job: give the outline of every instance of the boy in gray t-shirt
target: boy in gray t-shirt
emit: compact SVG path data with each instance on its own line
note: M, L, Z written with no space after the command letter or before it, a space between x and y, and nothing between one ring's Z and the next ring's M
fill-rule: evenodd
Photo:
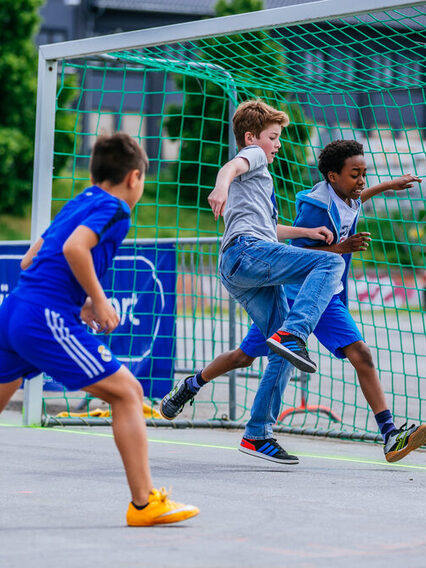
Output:
M258 389L240 448L244 452L282 463L298 463L297 457L290 455L274 440L272 428L278 417L282 397L288 378L287 368L290 363L307 372L316 372L316 365L308 356L305 343L339 284L344 270L344 262L340 256L329 252L299 248L282 244L279 240L302 237L330 242L332 235L328 228L306 228L277 225L278 217L272 179L268 169L281 145L279 140L282 129L290 123L286 114L271 107L259 100L240 103L233 118L233 127L239 149L237 156L222 167L218 174L215 188L208 198L216 219L223 213L225 226L220 259L220 271L223 284L228 291L244 308L265 336L269 347L268 364ZM160 409L164 418L173 419L191 392L184 378L162 401ZM300 291L290 311L285 295L283 283L300 283Z
M229 243L236 237L243 234L272 242L277 242L277 210L272 179L267 167L268 165L265 153L262 148L256 145L244 147L238 154L236 158L243 158L248 162L250 169L233 180L224 214L225 230L222 241L222 249L226 248ZM255 194L257 199L252 199Z

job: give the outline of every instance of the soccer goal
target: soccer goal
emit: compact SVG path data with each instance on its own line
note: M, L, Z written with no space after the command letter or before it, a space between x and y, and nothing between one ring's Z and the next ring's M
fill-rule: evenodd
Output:
M156 403L176 380L205 365L218 354L239 345L250 324L246 313L230 301L218 278L216 266L223 224L213 220L207 201L218 169L236 150L229 121L236 104L246 99L258 97L290 114L291 126L283 131L282 149L272 168L282 224L293 222L296 193L318 182L317 159L320 149L333 139L355 139L363 143L368 166L369 186L407 172L423 176L426 164L425 35L426 10L420 3L379 0L372 11L370 1L325 0L313 3L44 46L39 51L38 90L32 226L32 241L38 237L61 206L88 184L88 158L96 135L122 129L146 147L151 163L142 200L135 209L130 235L116 258L105 285L120 316L120 324L110 346L143 382L150 424L164 425L156 416ZM350 309L372 352L392 410L398 421L418 421L425 416L426 392L424 211L424 183L408 191L386 194L372 200L363 208L359 229L371 232L373 241L368 252L353 255L350 284ZM334 358L311 336L308 345L320 371L311 377L296 375L286 390L278 430L374 440L377 436L375 421L362 395L353 369L347 361ZM247 420L264 362L258 360L253 367L222 376L203 389L194 405L185 410L177 425L240 427ZM93 409L93 402L78 393L46 390L51 379L43 377L25 383L25 424L109 424L108 408Z

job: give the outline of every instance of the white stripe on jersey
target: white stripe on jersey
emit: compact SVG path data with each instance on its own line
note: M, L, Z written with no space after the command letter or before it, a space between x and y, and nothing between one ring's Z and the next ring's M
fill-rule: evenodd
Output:
M75 336L71 334L68 328L64 328L64 322L63 318L60 318L61 330L63 328L66 340L72 342L77 350L80 350L81 354L86 356L88 360L88 365L90 361L94 364L95 368L95 374L97 374L96 369L97 367L98 372L103 372L106 370L103 366L93 355L93 354L88 351Z
M76 356L85 363L95 377L99 373L95 366L85 357L83 353L80 353L78 349L73 345L69 338L69 329L64 327L64 320L60 316L60 314L52 311L54 325L57 332L63 343L67 345L71 351L73 351ZM66 336L68 331L68 337Z
M81 345L75 337L69 333L69 329L64 327L64 322L63 318L59 318L60 314L57 313L46 308L45 313L47 324L51 331L54 338L69 356L85 373L90 378L92 378L104 371L104 367L96 360L97 366L94 365L87 357L84 352L88 353L86 349L80 351L78 345ZM74 339L77 345L74 344L72 340ZM93 360L93 356L89 354Z

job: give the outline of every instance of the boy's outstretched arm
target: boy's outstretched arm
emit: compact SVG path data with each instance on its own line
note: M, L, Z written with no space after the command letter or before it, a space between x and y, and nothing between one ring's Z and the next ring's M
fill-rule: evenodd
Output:
M244 158L236 157L225 164L219 171L217 175L215 187L208 197L208 202L212 209L216 221L223 214L227 199L229 187L234 178L248 171L249 169L249 162Z
M94 247L98 244L98 235L85 225L79 225L63 244L63 253L75 277L86 293L91 300L90 310L93 315L93 319L99 326L98 331L103 331L110 334L117 326L119 322L119 318L113 307L108 301L101 285L95 271L91 250ZM86 299L85 307L89 308L90 301Z
M381 183L372 187L364 189L361 194L361 202L363 203L374 196L389 190L401 191L413 187L413 182L421 183L421 178L414 176L410 174L407 174L395 179Z
M288 239L307 238L314 240L325 241L329 245L333 242L333 233L327 227L323 226L311 228L290 226L278 224L277 227L277 237L279 241Z

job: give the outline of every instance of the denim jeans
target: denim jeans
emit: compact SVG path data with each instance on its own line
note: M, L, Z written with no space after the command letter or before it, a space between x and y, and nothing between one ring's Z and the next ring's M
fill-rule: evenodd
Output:
M262 240L242 235L222 254L220 266L221 279L228 292L240 303L267 338L279 329L294 334L305 341L317 324L321 315L333 296L344 272L345 265L341 256L334 253L312 249L306 249ZM292 365L269 349L268 363L256 394L244 435L252 439L268 438L272 436L272 428L278 417L283 393L291 373ZM282 285L287 283L299 283L300 290L290 310Z

